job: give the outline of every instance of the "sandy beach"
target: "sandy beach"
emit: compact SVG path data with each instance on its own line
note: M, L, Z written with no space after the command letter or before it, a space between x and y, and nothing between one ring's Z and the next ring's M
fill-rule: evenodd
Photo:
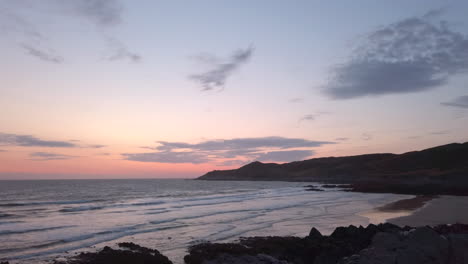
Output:
M408 215L389 219L386 221L388 222L402 226L406 225L411 226L415 226L447 224L461 223L468 224L468 197L456 196L440 196L440 197L430 200L421 207Z

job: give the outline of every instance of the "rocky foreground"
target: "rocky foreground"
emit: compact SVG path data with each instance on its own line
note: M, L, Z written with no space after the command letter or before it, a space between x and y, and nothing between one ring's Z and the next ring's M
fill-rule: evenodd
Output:
M258 237L242 238L236 243L203 243L189 247L189 254L184 257L185 263L190 264L245 264L250 263L273 264L302 263L325 264L420 264L468 264L468 225L459 224L449 225L442 225L434 227L402 228L392 224L386 223L377 225L338 227L330 236L323 236L317 229L313 228L308 236L303 238L295 237ZM169 259L156 250L139 246L133 243L118 243L118 250L107 247L98 252L82 253L64 260L55 260L53 264L172 264ZM6 264L9 262L1 262L0 264Z

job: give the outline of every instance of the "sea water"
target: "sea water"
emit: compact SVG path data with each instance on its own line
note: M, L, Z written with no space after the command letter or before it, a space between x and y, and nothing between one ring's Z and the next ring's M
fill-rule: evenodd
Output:
M308 191L304 186L310 183L243 181L208 181L173 179L128 180L58 180L36 181L0 181L0 259L28 263L36 263L60 256L66 256L78 252L98 249L106 245L113 246L118 242L129 241L145 246L157 249L176 263L181 263L188 246L204 241L219 242L233 241L242 236L306 236L313 226L328 235L336 226L366 225L373 220L362 215L376 207L409 196L390 194L369 194L348 192L338 189L326 189L322 191Z

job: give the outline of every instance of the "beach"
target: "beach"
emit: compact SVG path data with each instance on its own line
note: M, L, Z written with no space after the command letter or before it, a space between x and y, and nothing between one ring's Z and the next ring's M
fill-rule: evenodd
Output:
M461 223L468 224L468 197L464 196L440 196L429 201L408 215L389 219L386 221L402 226L406 225L411 226L417 226L430 225L432 226L442 224L450 224Z

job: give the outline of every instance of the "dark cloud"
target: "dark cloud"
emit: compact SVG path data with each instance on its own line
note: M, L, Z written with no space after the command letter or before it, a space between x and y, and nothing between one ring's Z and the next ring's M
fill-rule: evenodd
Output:
M153 150L153 152L145 153L127 153L123 154L124 159L135 161L150 162L181 163L214 163L223 166L227 166L227 164L235 164L246 163L252 160L275 161L281 162L302 159L313 154L312 148L319 147L326 144L334 144L333 142L321 141L314 141L296 138L270 137L264 137L260 138L241 138L225 140L209 140L194 144L182 142L175 142L159 141L157 147L144 147Z
M463 108L468 108L468 95L464 95L466 96L460 96L456 98L449 102L445 102L441 103L442 105L454 107Z
M32 160L42 161L53 160L65 160L77 157L75 156L73 156L55 153L45 152L34 152L29 154Z
M6 150L0 149L0 152L8 152Z
M38 49L37 47L33 47L27 44L22 44L21 47L25 50L27 54L37 58L44 61L59 64L63 62L65 60L60 56L56 55L53 51L47 51Z
M29 147L43 147L64 148L68 148L77 147L77 145L67 141L59 141L45 140L29 135L20 135L14 134L0 133L0 145L9 145Z
M364 96L375 96L387 94L417 92L433 89L446 83L452 75L468 71L468 37L452 29L446 21L433 22L433 18L440 12L429 13L422 17L409 18L387 26L382 27L367 35L354 51L350 59L343 64L335 67L332 71L330 81L325 85L324 93L332 99L346 99Z
M225 84L227 80L239 67L248 62L252 55L254 50L252 47L245 49L240 49L234 52L230 58L226 60L219 59L214 56L204 55L206 56L198 56L198 60L208 65L209 69L207 71L200 74L195 74L188 77L193 80L202 86L202 90L206 91L218 89L223 89Z

